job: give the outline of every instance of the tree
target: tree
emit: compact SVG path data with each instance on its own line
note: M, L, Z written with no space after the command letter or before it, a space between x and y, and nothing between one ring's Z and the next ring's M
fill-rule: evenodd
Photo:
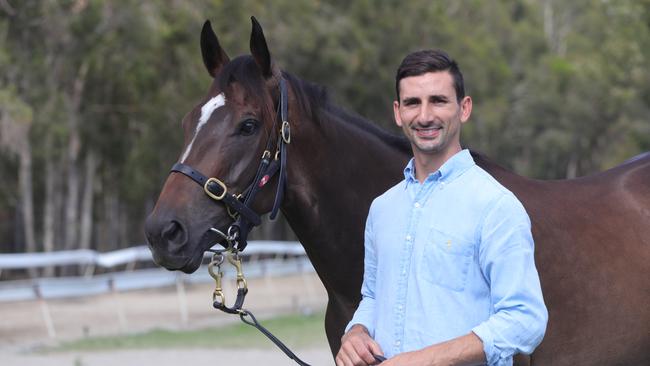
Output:
M275 61L284 69L304 79L325 85L336 103L398 133L392 120L391 102L395 98L394 73L404 54L420 48L443 48L458 60L465 75L467 91L474 99L474 113L462 136L464 144L519 172L536 178L561 178L583 175L607 168L650 148L650 83L650 1L467 0L459 1L337 1L281 0L270 2L235 0L197 2L140 0L110 1L79 1L0 0L0 89L5 127L22 128L22 141L3 131L4 149L0 150L0 247L3 251L75 248L114 249L144 242L142 224L183 144L180 120L205 93L211 82L202 64L198 42L202 22L209 18L229 56L247 53L251 14L257 16L264 27ZM286 224L280 221L275 228L254 233L254 238L287 237ZM31 224L25 204L30 191L34 198ZM24 185L30 170L32 187ZM33 240L28 238L27 227L33 227Z

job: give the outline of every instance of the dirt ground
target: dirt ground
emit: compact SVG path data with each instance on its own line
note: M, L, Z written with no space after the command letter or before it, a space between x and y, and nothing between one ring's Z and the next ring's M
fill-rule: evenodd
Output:
M35 301L0 303L0 365L7 366L19 365L72 366L135 365L177 366L183 364L198 364L210 363L220 365L259 366L262 359L264 365L292 365L292 361L275 348L238 350L218 349L186 349L103 351L99 352L62 352L43 354L33 353L36 348L89 336L129 334L157 328L174 329L192 329L201 327L218 326L238 321L237 317L216 311L211 306L213 284L195 285L190 286L109 294L91 297L49 300L45 302ZM246 301L246 307L254 311L258 318L301 311L319 311L325 307L327 296L315 273L308 273L284 277L251 279L248 284L250 291ZM313 365L333 365L332 357L326 344L293 350L300 358ZM226 296L234 296L235 290L230 283L223 285ZM51 327L47 324L48 312L51 319Z
M276 366L297 365L278 350L249 350L245 352L219 349L179 349L177 350L141 350L98 352L82 352L47 355L22 355L12 354L0 356L0 364L5 365L35 366L48 365L85 366L146 366L150 365L163 366L197 365L240 366ZM302 360L314 366L334 365L332 357L328 350L320 349L302 349L294 350Z

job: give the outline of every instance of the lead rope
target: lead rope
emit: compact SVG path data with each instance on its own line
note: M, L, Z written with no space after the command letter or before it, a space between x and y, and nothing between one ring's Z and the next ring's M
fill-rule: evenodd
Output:
M277 346L281 350L290 358L295 361L298 365L305 366L311 366L303 361L290 350L285 344L272 334L269 330L264 327L259 323L251 312L245 309L240 309L240 318L243 322L252 326L259 330L263 334ZM250 321L245 318L247 316L251 318Z
M247 283L242 270L241 259L237 250L233 244L235 238L231 237L225 237L229 244L228 248L221 250L215 250L211 261L208 266L208 271L210 275L216 282L216 286L213 295L213 307L230 314L239 314L240 318L243 322L256 328L270 340L291 359L301 366L311 366L303 361L297 356L281 341L267 329L259 323L253 314L248 310L242 308L248 290ZM224 257L236 268L237 296L235 303L232 307L226 306L223 292L222 283L223 273L220 266L224 263Z

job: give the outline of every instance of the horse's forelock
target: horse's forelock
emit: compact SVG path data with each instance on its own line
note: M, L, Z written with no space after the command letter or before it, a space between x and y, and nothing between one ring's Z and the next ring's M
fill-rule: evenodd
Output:
M265 81L257 65L251 56L239 56L224 66L220 73L216 82L220 90L226 94L226 99L228 99L230 90L229 86L235 82L243 89L244 93L252 99L258 101L262 110L266 117L273 117L273 103L267 91Z
M279 94L272 93L274 98L271 98L267 89L266 81L252 56L246 55L242 55L232 60L224 66L217 78L216 83L217 87L226 93L226 100L228 96L229 85L235 82L243 88L245 94L261 103L261 107L265 114L269 114L267 117L275 118L275 109L273 100L278 98ZM302 116L306 116L317 124L321 121L317 112L321 107L328 104L329 100L326 89L322 86L304 81L286 72L282 72L282 76L287 82L289 86L294 92L296 102Z

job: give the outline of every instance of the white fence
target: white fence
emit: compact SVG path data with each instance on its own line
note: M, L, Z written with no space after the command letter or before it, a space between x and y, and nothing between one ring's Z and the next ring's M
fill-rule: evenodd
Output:
M85 275L77 277L37 278L28 280L0 281L0 302L87 296L111 292L172 286L184 283L204 283L213 281L205 268L201 268L190 276L179 272L171 272L161 268L134 270L94 275L95 267L110 268L126 264L129 269L137 262L145 261L152 262L151 251L145 246L138 246L106 253L89 250L65 251L46 253L0 254L0 271L7 269L19 269L40 268L52 266L75 265L86 266ZM314 270L306 256L303 247L297 242L261 241L251 241L243 253L246 277L251 278L309 272ZM232 271L224 271L226 278L234 276Z

